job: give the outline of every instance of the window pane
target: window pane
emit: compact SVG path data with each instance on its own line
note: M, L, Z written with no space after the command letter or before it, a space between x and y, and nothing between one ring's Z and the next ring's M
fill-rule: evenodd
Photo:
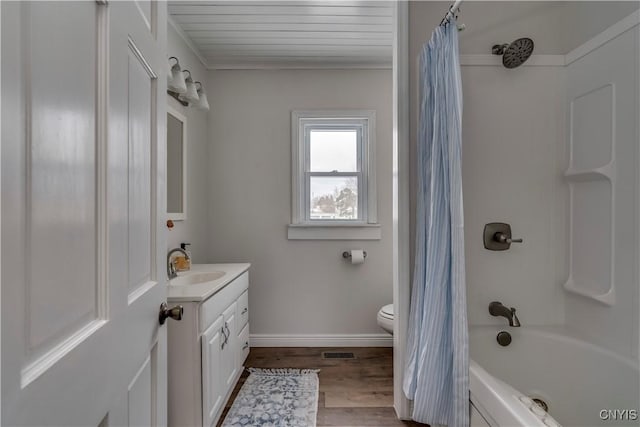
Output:
M353 220L358 219L358 179L356 176L344 177L322 177L312 176L310 179L310 219L317 220Z
M310 130L310 171L315 172L328 172L332 171L347 172L358 172L358 167L357 161L358 155L357 144L358 134L357 130Z

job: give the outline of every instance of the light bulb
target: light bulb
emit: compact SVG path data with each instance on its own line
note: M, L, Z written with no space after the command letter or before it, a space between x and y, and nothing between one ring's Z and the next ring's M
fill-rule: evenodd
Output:
M168 89L179 94L187 93L187 88L185 78L183 73L178 62L172 66L171 71L171 77L168 81Z
M188 70L184 70L190 74L185 80L186 84L186 91L179 96L180 100L191 103L195 103L199 101L199 97L198 95L196 86L192 79L191 74Z
M208 111L210 108L207 97L206 93L205 93L202 85L199 81L195 83L200 85L200 86L197 90L197 92L199 96L199 101L193 104L194 108L204 111Z

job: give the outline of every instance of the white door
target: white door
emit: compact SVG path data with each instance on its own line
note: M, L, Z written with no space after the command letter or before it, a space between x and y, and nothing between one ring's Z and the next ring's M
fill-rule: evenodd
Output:
M159 306L166 296L165 241L161 221L164 202L164 94L166 7L164 2L2 2L2 204L2 425L113 426L166 425L166 327L158 324Z

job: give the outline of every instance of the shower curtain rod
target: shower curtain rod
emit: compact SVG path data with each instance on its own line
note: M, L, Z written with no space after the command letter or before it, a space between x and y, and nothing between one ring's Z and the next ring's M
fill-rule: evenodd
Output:
M440 25L445 25L446 23L451 22L449 20L453 17L458 10L463 0L456 0L450 7L445 16L441 22Z

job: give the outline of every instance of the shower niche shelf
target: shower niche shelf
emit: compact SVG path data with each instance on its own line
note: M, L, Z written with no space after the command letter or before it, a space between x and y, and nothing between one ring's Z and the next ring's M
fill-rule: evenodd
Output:
M565 177L567 181L571 183L576 182L585 182L603 180L613 181L614 172L613 174L614 168L613 163L608 165L600 168L596 168L588 170L567 170L565 173Z
M614 90L613 85L606 85L581 94L570 101L569 152L569 167L564 176L569 185L569 276L563 288L568 291L591 299L606 305L615 304L615 206L616 171L615 158L615 139L613 128L615 117L613 108Z
M566 171L565 177L569 183L569 231L569 276L564 286L567 291L587 297L607 305L613 305L615 301L614 272L614 223L615 219L614 200L614 182L613 165L590 170Z

